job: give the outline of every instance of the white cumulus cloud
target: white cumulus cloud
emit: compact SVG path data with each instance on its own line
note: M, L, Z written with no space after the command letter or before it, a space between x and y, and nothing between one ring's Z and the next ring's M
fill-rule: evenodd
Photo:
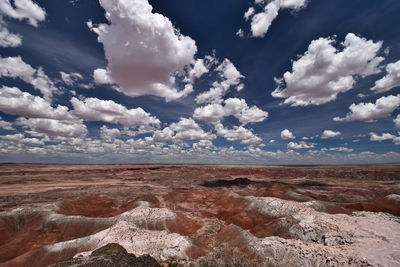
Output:
M9 114L16 115L29 118L44 118L60 120L70 120L75 118L69 112L67 107L59 105L55 108L52 107L49 102L42 98L38 96L34 96L15 87L9 87L3 86L0 90L0 111Z
M342 134L341 133L340 131L335 131L337 132L330 130L324 130L322 135L321 137L322 139L326 139L336 137Z
M379 65L385 58L377 56L383 44L381 41L375 42L359 37L350 32L345 38L344 42L340 44L341 49L334 46L335 38L321 38L312 41L304 55L293 62L292 72L286 72L282 78L276 79L278 86L272 93L272 96L278 98L285 98L284 103L293 106L297 106L320 105L335 100L338 94L351 90L355 83L357 77L363 77L381 72Z
M380 93L386 92L396 87L400 87L400 60L396 62L388 64L386 67L386 76L375 82L375 86L370 89L373 91Z
M20 34L16 34L9 32L9 31L4 21L3 21L0 16L0 47L17 47L21 45L22 43L22 37Z
M370 141L377 141L379 142L387 140L392 140L392 142L396 145L400 145L400 136L396 136L392 134L388 133L383 133L380 135L379 135L375 133L371 132L370 135Z
M236 32L236 36L240 36L238 37L242 38L244 37L244 33L242 29L240 29Z
M302 8L306 7L308 0L272 0L265 4L265 1L256 1L254 2L257 4L263 4L264 7L262 12L256 13L255 7L251 7L245 12L244 17L247 22L251 17L251 31L253 37L263 37L268 31L272 23L278 15L280 9L289 9L297 11Z
M100 0L100 4L105 10L109 24L93 25L90 21L88 25L98 36L98 41L103 44L108 64L107 70L98 69L94 73L94 77L97 82L110 83L114 82L119 86L118 90L129 96L154 95L162 97L169 101L185 96L191 92L190 87L180 91L175 88L175 78L177 73L183 75L185 67L194 64L197 48L194 40L189 37L183 35L176 29L168 18L160 14L152 12L152 7L147 0Z
M109 100L102 100L95 98L87 98L83 100L80 100L74 97L71 101L73 108L72 113L77 116L88 121L101 121L109 123L120 124L124 126L132 127L136 127L144 125L149 125L157 127L159 126L160 122L157 118L146 112L141 108L132 109L128 109L122 105L118 104L113 101Z
M18 118L15 124L25 128L29 128L31 130L28 133L35 136L41 136L46 135L51 136L74 137L81 137L86 135L88 131L86 127L81 120L59 120L39 118L28 118L30 119L22 118Z
M281 131L281 138L285 140L290 139L295 139L295 137L291 131L287 129L285 129Z
M397 137L396 136L389 133L384 133L381 135L380 136L374 133L370 133L370 141L379 141L392 140Z
M208 150L213 148L214 146L212 142L213 141L207 140L200 140L199 142L195 143L192 145L193 149L198 150L208 149Z
M107 70L103 69L98 69L94 70L93 76L95 83L100 84L113 84L114 82L107 72Z
M253 16L255 12L255 8L253 7L249 7L249 9L245 12L244 17L247 21L251 16Z
M189 81L192 83L195 78L199 78L206 73L210 72L209 71L209 69L206 65L204 59L197 59L195 63L191 69L190 70L188 74Z
M337 121L354 121L358 120L359 121L372 122L378 119L386 118L386 117L390 116L393 111L397 109L400 105L400 94L396 96L391 95L377 99L375 103L366 103L352 104L349 108L351 112L347 113L346 117L342 118L336 117L332 120Z
M46 14L44 10L37 4L30 0L17 0L13 1L13 6L9 0L0 1L0 47L16 47L22 45L22 36L19 34L15 34L8 31L7 24L3 17L7 16L8 17L20 20L27 20L30 25L37 27L39 22L44 21Z
M215 134L205 132L193 119L189 118L181 118L179 122L177 123L173 123L168 127L172 130L176 132L174 138L180 140L211 140L216 138Z
M206 121L211 123L215 123L221 121L225 116L226 115L224 107L220 104L210 104L205 106L196 108L193 117L197 120L201 120Z
M307 144L306 142L302 141L298 142L300 143L294 142L290 142L287 144L287 148L290 149L303 149L314 148L315 146L315 144L313 143Z
M398 137L397 137L392 140L395 145L400 145L400 136Z
M108 128L107 126L103 125L100 129L100 135L102 139L103 140L110 143L114 141L117 136L121 135L121 131L117 128Z
M73 86L71 85L73 85L78 81L83 79L82 75L78 73L66 73L61 71L60 73L62 81L67 85Z
M328 149L331 151L344 152L350 153L354 151L354 149L345 147L333 147Z
M394 120L395 126L396 128L400 129L400 113Z
M14 131L12 130L16 130L13 127L11 122L6 121L2 120L2 118L0 115L0 128L7 130Z
M225 59L215 70L219 75L222 81L218 82L214 82L212 88L208 91L204 92L200 94L196 97L196 104L209 103L223 103L223 98L230 88L234 88L238 91L242 90L244 86L241 81L244 77L236 68L233 63L229 59Z
M155 142L159 142L164 143L169 142L173 140L174 132L173 130L168 127L165 128L161 130L158 130L153 133L153 139Z
M224 127L221 123L219 123L215 125L215 130L217 131L217 135L221 136L228 140L229 141L241 141L241 144L246 145L255 145L261 142L263 140L262 139L255 135L252 131L241 126L233 126L233 129L228 129Z
M229 98L224 101L224 105L217 103L211 104L201 107L196 108L194 112L194 118L199 120L203 120L212 123L216 123L221 121L224 117L233 116L237 118L243 125L250 123L261 122L268 118L268 112L262 110L255 106L249 107L244 99L234 98Z
M24 20L24 19L28 20L29 24L37 28L39 22L44 21L46 13L39 5L30 0L13 0L14 7L9 0L2 0L0 3L0 14L8 16L12 18L20 20Z
M173 123L161 130L154 131L153 136L153 141L163 143L174 141L175 142L195 140L212 140L216 138L216 135L210 132L205 132L193 119L189 118L180 118L179 122Z
M224 108L226 116L227 116L231 115L235 117L244 125L250 123L261 122L268 118L268 112L259 109L258 107L254 106L250 108L247 104L244 99L232 98L230 98L224 101L225 105Z
M58 91L53 82L44 72L41 68L35 69L31 66L25 62L19 57L14 57L0 58L0 77L4 77L19 78L25 82L31 84L33 87L41 92L46 100L50 100L53 94Z

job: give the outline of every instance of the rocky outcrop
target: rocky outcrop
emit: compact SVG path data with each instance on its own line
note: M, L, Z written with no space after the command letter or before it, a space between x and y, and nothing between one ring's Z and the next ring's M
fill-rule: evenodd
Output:
M159 263L155 259L148 255L137 257L133 254L128 253L123 247L115 243L110 243L94 251L90 256L86 257L79 257L68 260L67 261L51 265L51 267L100 267L104 266L113 267L160 267Z
M244 235L250 240L250 246L263 255L274 258L281 259L293 260L292 266L313 266L327 263L323 266L358 266L368 264L376 266L400 266L400 259L398 249L400 245L400 218L384 213L356 212L350 215L342 214L328 214L317 211L319 203L315 202L301 203L274 198L268 198L246 197L252 202L246 209L255 209L264 214L271 216L294 219L288 230L292 237L297 240L287 240L277 237L269 237L262 239L255 239L248 234Z

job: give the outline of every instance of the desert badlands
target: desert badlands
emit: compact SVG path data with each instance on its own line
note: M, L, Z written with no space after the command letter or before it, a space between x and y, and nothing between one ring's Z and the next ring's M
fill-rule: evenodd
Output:
M400 165L365 166L224 166L202 165L51 165L29 164L0 164L0 266L96 266L92 265L68 264L68 260L83 262L93 251L111 243L116 243L137 257L144 256L165 265L174 263L185 266L400 266Z

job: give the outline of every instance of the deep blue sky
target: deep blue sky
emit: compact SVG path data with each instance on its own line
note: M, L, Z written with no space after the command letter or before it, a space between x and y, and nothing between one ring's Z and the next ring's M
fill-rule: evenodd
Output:
M17 75L5 74L0 75L1 96L0 113L4 127L0 129L0 161L47 162L107 162L112 163L135 162L234 163L258 164L387 163L400 161L400 137L394 121L399 113L399 104L372 122L364 120L334 121L334 117L346 117L352 104L369 103L374 104L379 98L400 95L399 83L383 93L375 94L370 90L378 80L387 75L386 65L400 60L400 2L396 0L337 0L333 1L311 0L298 9L282 7L263 37L253 36L250 26L253 19L246 21L242 15L251 7L255 7L256 13L262 12L268 1L258 6L252 1L204 0L149 1L154 13L162 14L179 31L176 35L190 37L195 43L198 52L192 56L195 61L211 55L219 63L209 67L209 71L193 82L193 93L170 101L152 93L131 97L117 80L114 84L101 84L92 77L95 69L105 69L114 74L102 43L97 40L98 34L88 27L87 22L92 21L96 28L99 24L116 24L104 18L105 10L97 0L57 1L34 1L46 14L44 20L39 20L37 27L30 25L27 18L19 20L0 10L0 15L4 21L3 27L23 38L20 46L0 47L1 58L19 57L37 71L40 67L59 91L46 100L53 109L59 105L67 107L73 118L63 119L23 112L21 106L10 110L11 101L5 91L4 87L14 87L33 96L44 98L42 91ZM286 98L275 98L270 94L278 87L273 78L282 78L285 72L292 72L292 63L304 56L311 42L320 38L332 38L336 40L333 44L339 54L344 48L342 43L350 32L363 40L375 43L384 42L374 57L384 57L375 74L364 76L348 73L356 82L345 92L339 93L336 99L318 105L294 106L283 104ZM223 81L216 69L227 58L243 77L244 90L238 91L232 87L223 96L222 101L231 98L244 99L248 106L267 112L269 116L261 121L242 124L237 117L228 114L218 122L236 136L234 140L216 130L216 123L194 117L195 110L210 103L196 103L196 96L211 89L213 81ZM120 121L88 118L90 110L83 115L75 112L71 100L72 96L83 102L87 99L110 100L128 109L142 109L161 122L148 132L127 135L123 130L137 131L141 125L129 125ZM179 137L180 129L173 128L182 118L192 119L209 137L204 138L191 136L183 138ZM64 127L66 121L72 120L87 129L79 134L69 134L50 127L50 119L64 122L53 127ZM155 132L168 127L174 130L172 139L156 142ZM242 140L248 140L234 130L241 126L260 139L249 144ZM83 77L71 85L62 80L59 72L79 74ZM119 133L107 139L107 133L101 134L101 129L104 125L109 129L118 129ZM280 133L287 128L296 138L285 139ZM326 129L338 134L327 138L320 138ZM141 51L132 49L132 56L142 58ZM243 38L235 34L240 28L245 32ZM195 144L200 142L208 143L199 150ZM184 86L178 81L174 86L180 91ZM113 5L128 0L112 0ZM2 73L7 68L4 64L0 66ZM139 15L141 11L136 10L131 16ZM145 0L132 0L132 2L148 2ZM44 126L37 126L41 118ZM7 0L15 7L14 0ZM344 65L337 68L348 69ZM82 84L91 88L83 88Z

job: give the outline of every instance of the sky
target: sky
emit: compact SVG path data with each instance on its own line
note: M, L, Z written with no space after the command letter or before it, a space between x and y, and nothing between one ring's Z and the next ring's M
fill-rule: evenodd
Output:
M56 0L1 0L0 5L0 162L82 163L185 163L208 164L357 164L400 163L400 0L337 0L333 1L313 0L202 0Z

